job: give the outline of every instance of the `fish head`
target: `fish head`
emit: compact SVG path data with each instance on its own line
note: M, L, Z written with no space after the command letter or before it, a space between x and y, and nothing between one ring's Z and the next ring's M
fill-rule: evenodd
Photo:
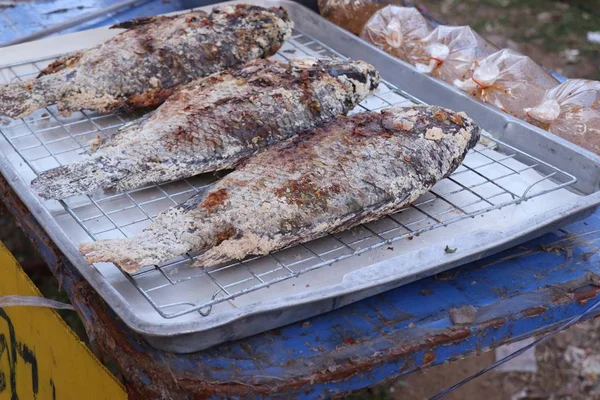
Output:
M292 34L292 30L294 26L294 22L290 18L286 10L282 7L269 7L271 8L265 9L263 18L270 23L273 27L271 34L274 40L271 46L271 55L276 53L283 44L285 42L291 38Z
M463 143L465 151L474 147L480 138L481 130L477 124L463 112L458 112L438 106L432 105L415 105L410 107L400 106L394 106L382 110L382 124L385 128L410 135L416 135L427 140L438 141L457 141Z
M378 87L380 79L380 75L373 65L363 61L347 60L339 58L327 58L307 58L289 61L294 67L304 69L315 69L323 71L331 76L343 81L351 83L353 90L355 105L368 96L370 92L374 90Z
M212 12L214 22L229 24L236 20L241 26L245 25L247 29L252 30L255 39L261 46L267 56L275 54L283 44L286 41L291 37L294 24L287 12L283 7L273 7L267 8L250 4L237 4L233 5L225 5L215 7Z

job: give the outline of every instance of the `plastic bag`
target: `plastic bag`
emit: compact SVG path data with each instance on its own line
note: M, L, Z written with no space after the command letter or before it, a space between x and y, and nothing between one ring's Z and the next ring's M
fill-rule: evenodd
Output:
M493 105L508 113L520 118L525 117L524 108L539 105L546 91L558 85L558 81L549 74L541 67L528 57L508 49L504 49L489 56L477 63L468 79L454 81L454 85L485 102Z
M0 296L0 308L19 306L38 307L51 308L55 309L76 310L72 305L45 298L44 297L32 296L6 295L8 296Z
M361 33L366 22L375 12L388 5L401 5L403 0L318 0L320 14L333 23L357 35Z
M547 91L541 103L537 106L525 109L528 121L559 136L600 155L600 82L580 79L571 79L548 91Z
M409 61L413 51L422 39L430 33L431 29L427 21L415 8L394 6L390 5L376 12L366 23L361 33L362 38L375 45L388 53L405 61Z
M485 40L468 26L437 26L430 34L423 38L418 48L416 48L411 59L419 72L426 73L450 83L457 79L461 80L467 78L475 62L495 52L497 48Z

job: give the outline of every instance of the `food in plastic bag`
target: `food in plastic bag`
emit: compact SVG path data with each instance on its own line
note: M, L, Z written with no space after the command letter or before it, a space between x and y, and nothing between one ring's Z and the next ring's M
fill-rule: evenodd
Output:
M480 36L468 26L437 26L430 34L423 38L411 59L419 72L426 73L450 83L457 79L466 79L474 63L478 60L497 51L497 48Z
M357 35L359 35L368 19L377 11L386 6L392 4L401 5L402 0L318 0L319 10L321 15L333 23Z
M413 51L418 44L431 30L427 21L415 8L409 7L401 7L390 5L376 12L366 23L361 33L362 38L375 45L388 53L405 61L409 61Z
M580 79L571 79L546 92L542 102L537 106L525 109L529 121L548 131L600 155L600 82Z
M478 98L482 101L493 105L508 113L520 118L525 116L524 108L535 106L540 103L546 91L558 85L558 81L549 74L541 67L528 57L508 49L504 49L490 55L479 62L474 68L471 75L465 80L458 79L454 81L455 86Z

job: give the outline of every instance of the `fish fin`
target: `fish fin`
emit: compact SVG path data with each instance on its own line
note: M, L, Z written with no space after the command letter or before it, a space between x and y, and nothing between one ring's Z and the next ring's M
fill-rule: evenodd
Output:
M146 25L154 22L163 18L159 16L151 16L149 17L145 17L137 18L127 21L121 22L111 26L109 29L131 29L140 26Z
M112 135L108 137L103 138L98 135L88 143L91 147L89 149L89 153L92 154L96 153L98 150L109 147L119 142L119 137L124 135L131 134L129 131L136 130L140 129L140 124L146 120L153 113L150 113L139 118L133 121L129 122L122 126Z
M205 252L194 258L192 264L189 266L196 268L207 268L215 266L226 263L232 261L232 259L219 252L217 246L210 249Z
M51 63L38 74L37 78L47 75L54 74L63 70L67 68L71 68L75 66L81 58L85 52L80 51L78 52L66 55L57 59Z
M209 184L205 186L198 188L198 192L197 192L191 197L189 199L178 205L175 207L185 210L190 210L196 208L204 200L206 195L209 191L213 189L218 181Z

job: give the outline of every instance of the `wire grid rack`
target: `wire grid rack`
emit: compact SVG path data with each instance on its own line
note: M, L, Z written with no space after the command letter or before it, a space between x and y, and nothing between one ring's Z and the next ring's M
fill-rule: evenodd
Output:
M575 177L551 165L526 154L489 136L471 150L464 163L449 177L436 184L432 190L404 210L374 222L292 248L294 256L287 250L208 269L178 268L193 259L194 254L187 254L162 265L147 267L131 275L121 272L163 318L173 318L194 312L207 317L215 306L310 272L431 230L528 200L571 185L577 181ZM212 174L156 185L150 185L123 193L114 194L96 193L86 196L78 196L60 201L60 205L93 240L128 237L140 233L160 211L184 201L217 179L220 174ZM67 117L59 115L55 107L51 106L37 112L23 120L15 120L0 126L0 132L29 167L35 174L84 157L89 141L99 136L109 136L136 115L99 115L84 110ZM409 105L423 102L383 81L378 91L362 102L351 114L369 110L373 112L393 105ZM342 56L296 30L292 39L283 46L274 58L284 60L294 57L317 56ZM51 61L47 59L0 69L0 77L7 81L32 77ZM170 297L182 283L191 281L214 289L193 300L173 301L159 299ZM522 177L528 177L526 185L511 185Z

